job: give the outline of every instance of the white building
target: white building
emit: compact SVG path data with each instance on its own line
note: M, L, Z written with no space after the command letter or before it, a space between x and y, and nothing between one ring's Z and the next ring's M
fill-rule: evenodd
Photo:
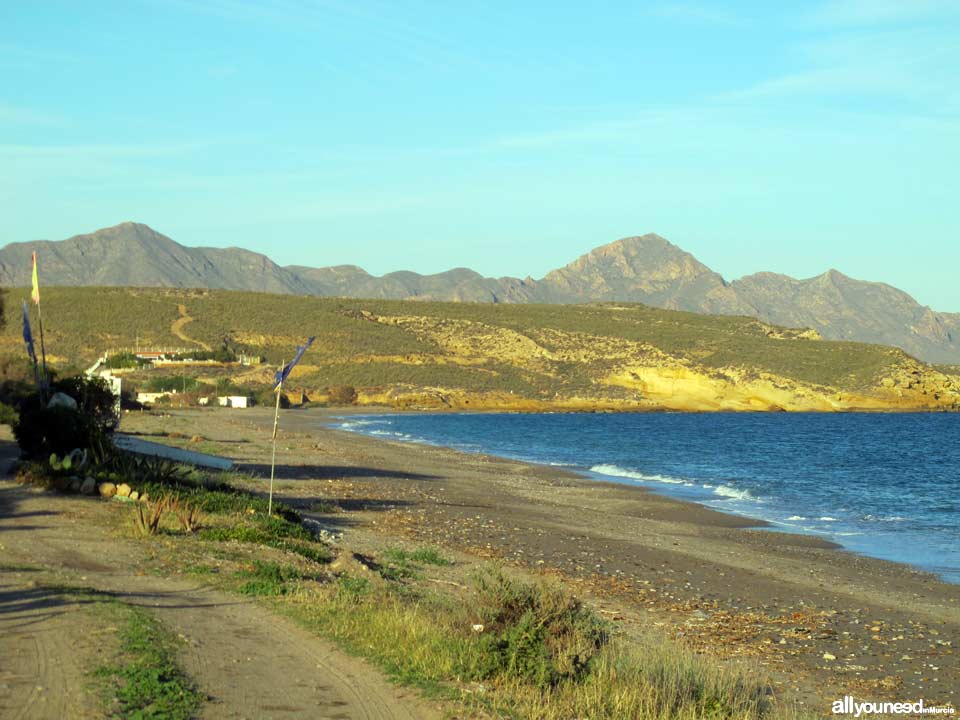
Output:
M219 406L223 407L242 408L246 408L250 406L250 398L246 396L218 396L217 399Z

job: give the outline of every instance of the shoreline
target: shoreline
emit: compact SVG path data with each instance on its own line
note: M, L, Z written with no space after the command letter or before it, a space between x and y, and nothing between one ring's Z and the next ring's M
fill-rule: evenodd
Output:
M912 566L855 554L815 537L760 527L751 520L628 485L585 478L568 470L434 446L386 440L332 428L333 417L358 413L316 409L282 414L277 455L277 498L296 507L330 531L344 534L345 542L410 543L447 549L561 580L573 593L591 600L622 621L625 630L640 632L652 622L668 629L695 650L733 661L760 663L790 695L821 704L826 696L925 697L931 702L959 702L960 588ZM187 438L200 433L210 445L208 450L231 456L251 478L249 488L262 492L269 474L269 446L273 409L174 411L169 415L132 417L130 425L148 435L176 431Z
M629 487L677 502L702 508L738 520L736 527L761 529L766 532L807 538L820 547L839 550L866 559L903 566L912 571L927 574L940 582L960 588L960 578L953 580L938 571L913 562L884 556L866 549L856 547L857 543L833 539L828 532L785 526L782 522L751 514L750 509L722 508L709 504L721 502L724 497L738 499L730 496L696 498L697 489L688 493L641 478L602 472L586 466L560 465L528 458L494 454L478 450L463 449L427 440L405 440L401 438L376 436L362 431L337 427L338 418L419 415L475 414L479 415L504 414L497 411L428 410L422 411L399 411L379 406L374 412L366 412L366 408L343 408L348 412L339 412L332 408L309 410L318 414L319 419L329 430L348 433L377 441L393 442L410 446L426 446L469 455L477 455L497 460L523 463L553 472L564 472L598 485L608 484L617 487ZM945 568L943 572L949 575L960 575L957 568ZM507 414L530 414L521 412Z

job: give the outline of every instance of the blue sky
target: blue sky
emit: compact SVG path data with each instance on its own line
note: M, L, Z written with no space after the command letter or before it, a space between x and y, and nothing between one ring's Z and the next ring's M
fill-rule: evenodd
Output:
M403 268L429 273L464 265L490 275L541 275L596 246L627 235L657 231L730 279L764 269L806 278L833 267L856 277L893 283L939 310L960 312L960 0L824 0L820 2L529 2L153 0L0 3L0 242L63 238L127 220L143 222L187 245L240 246L267 253L280 264L359 264L375 274Z

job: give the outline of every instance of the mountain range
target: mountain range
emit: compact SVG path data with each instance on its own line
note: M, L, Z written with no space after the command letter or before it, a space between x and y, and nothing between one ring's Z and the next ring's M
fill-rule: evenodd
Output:
M699 313L752 316L774 325L814 329L827 339L850 340L896 346L927 362L960 364L960 314L935 312L899 289L883 283L861 281L832 270L807 280L764 271L729 282L677 246L654 234L624 238L599 247L539 279L510 277L490 278L463 267L428 276L404 270L375 277L357 266L345 265L318 268L278 265L264 255L239 248L188 248L140 223L126 223L59 241L12 243L0 248L0 285L29 286L32 252L38 252L44 284L74 286L123 286L228 289L305 295L495 303L554 303L637 302L656 307Z

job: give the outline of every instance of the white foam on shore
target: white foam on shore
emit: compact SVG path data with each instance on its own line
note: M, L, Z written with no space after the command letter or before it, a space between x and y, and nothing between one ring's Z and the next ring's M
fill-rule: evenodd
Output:
M746 500L754 502L763 502L751 494L748 490L744 490L731 487L727 485L721 485L713 489L714 494L727 498L739 500Z
M650 475L627 469L611 464L599 464L591 467L589 471L600 474L615 477L621 477L649 482L656 482L691 487L695 487L695 484L689 481L673 477L656 474Z
M352 420L341 422L337 427L342 430L352 430L356 428L361 428L373 425L388 425L393 424L387 420L359 419Z
M839 519L829 516L822 516L818 518L820 521L827 522L837 522L838 520Z

